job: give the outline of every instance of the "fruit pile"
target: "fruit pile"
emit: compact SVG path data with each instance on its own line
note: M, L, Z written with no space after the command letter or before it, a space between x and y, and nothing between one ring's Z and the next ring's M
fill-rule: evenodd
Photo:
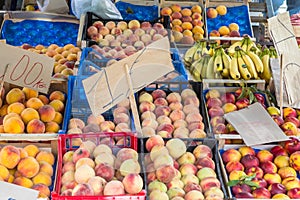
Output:
M165 36L167 36L168 32L161 23L156 23L152 25L150 22L140 22L136 20L132 20L128 22L122 21L119 22L109 21L104 24L102 21L95 21L92 26L88 27L87 32L87 36L99 44L90 46L107 58L122 59L135 53L139 50L143 48L154 41L161 39Z
M265 108L265 97L260 93L250 91L249 88L240 88L233 92L227 92L221 93L217 90L214 89L206 91L208 92L205 95L206 105L208 113L210 119L210 123L215 134L237 134L237 133L230 123L227 123L224 117L224 114L227 113L242 109L255 102L260 102Z
M260 49L247 35L240 41L236 42L227 48L225 46L219 46L214 43L210 44L209 51L205 41L201 41L186 51L184 58L184 62L186 67L190 72L196 81L200 81L203 79L232 79L237 80L264 79L268 83L272 76L269 64L271 58L277 58L276 50L273 47Z
M26 49L30 51L45 55L51 57L55 60L53 68L53 78L65 78L69 76L69 75L73 75L74 73L73 69L77 60L79 60L78 55L81 51L79 47L76 47L72 44L68 44L62 47L60 47L56 44L52 44L47 47L46 47L42 45L32 46L28 44L23 44L20 48Z
M145 163L147 174L148 192L149 200L156 200L158 199L163 200L176 199L180 200L185 199L185 200L200 199L224 199L224 194L221 189L221 184L215 171L215 164L212 151L210 147L204 144L196 145L192 152L188 151L185 143L181 140L177 138L171 139L165 142L161 136L156 135L150 137L145 144L146 149L149 153L145 155Z
M65 105L65 100L66 98L64 93L60 91L53 91L48 97L42 94L40 94L35 90L28 88L12 88L3 96L4 102L2 105L2 97L1 100L0 115L1 119L0 132L3 133L13 133L17 134L22 133L56 133L60 130L60 126L63 120L63 116ZM4 88L2 91L4 92Z
M287 136L298 136L300 135L299 126L300 128L300 123L299 118L300 120L299 114L299 110L289 107L283 108L283 114L281 118L280 111L277 107L271 106L267 108L268 113L270 114L273 119Z
M128 148L123 148L114 155L111 147L103 143L102 139L97 146L93 141L88 140L82 143L79 148L73 151L68 151L63 155L61 177L60 196L105 196L131 194L137 194L141 192L143 188L143 178L138 174L142 171L138 159L138 154L135 150ZM107 139L103 142L106 143Z
M86 123L83 119L77 118L73 118L69 119L68 128L67 134L75 134L88 133L93 132L91 133L104 132L132 132L131 129L131 119L129 110L130 108L129 101L130 100L126 99L120 103L114 108L107 112L109 115L111 111L113 115L105 118L104 115L95 116L91 113L87 118ZM83 113L81 114L85 114L87 113Z
M18 185L24 187L34 189L39 191L39 198L45 198L50 197L50 191L49 187L53 185L52 184L53 166L55 162L55 157L51 152L39 149L36 145L30 144L22 148L18 148L11 145L7 145L2 147L0 153L0 181L4 181Z
M185 89L180 93L176 92L172 92L167 95L165 91L160 89L156 89L151 92L143 91L140 95L138 99L139 103L139 109L141 121L142 128L142 132L144 137L149 137L157 134L165 138L204 138L207 136L205 130L204 132L205 127L202 116L199 111L200 102L194 91L190 89Z
M160 14L161 12L161 16L167 15L171 17L171 23L174 40L176 42L184 44L192 44L195 42L193 41L198 41L204 38L204 34L205 34L203 27L204 25L202 17L202 9L200 5L195 5L190 8L183 8L179 5L178 4L174 4L169 7L165 7L161 9Z
M298 139L294 138L285 142L281 145L276 145L269 149L258 150L245 146L240 147L238 150L234 149L227 149L222 155L222 159L224 163L229 180L228 184L231 188L234 197L238 198L281 199L299 199L300 181L297 177L297 172L300 168L299 158L300 154L300 144Z

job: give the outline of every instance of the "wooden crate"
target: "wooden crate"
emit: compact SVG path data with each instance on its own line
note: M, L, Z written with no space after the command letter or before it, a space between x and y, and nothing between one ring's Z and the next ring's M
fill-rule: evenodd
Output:
M183 7L190 7L194 5L199 5L203 6L204 5L204 1L202 0L188 0L190 1L182 0L161 0L160 4L162 8L163 7L169 6L173 4L177 4Z

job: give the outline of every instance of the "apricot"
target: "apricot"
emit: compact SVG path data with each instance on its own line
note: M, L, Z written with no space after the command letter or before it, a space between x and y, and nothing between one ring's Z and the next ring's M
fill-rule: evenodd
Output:
M193 32L189 30L184 30L183 32L183 36L193 36Z
M183 22L181 26L183 30L192 30L193 26L191 22Z
M55 99L53 100L48 104L53 107L56 112L63 112L64 110L64 103L62 101Z
M32 119L34 120L29 121L26 127L27 134L28 133L44 133L45 131L45 125L41 120L37 119Z
M41 183L46 185L47 186L51 186L52 182L51 176L45 172L39 172L37 175L32 178L33 184L37 184Z
M185 8L181 10L182 17L183 16L191 16L192 15L192 11L188 8Z
M25 127L23 122L20 118L14 117L12 117L8 119L3 123L4 127L4 132L7 133L24 133L24 131Z
M217 10L213 8L209 8L207 11L207 17L210 18L216 18L218 15L218 11Z
M20 160L20 153L19 149L11 145L6 145L8 146L3 147L0 152L0 164L4 166L9 169L12 169L16 167Z
M10 90L6 95L6 101L9 105L10 104L17 102L23 103L25 100L25 95L21 89L17 88L14 88Z
M191 11L194 13L202 13L202 9L200 5L194 5L193 7L192 5Z
M26 178L31 178L35 176L39 172L40 166L38 162L35 158L29 156L29 157L24 158L20 160L19 164L17 166L17 170L20 172L21 176L28 177Z
M38 97L43 103L45 105L49 103L49 100L47 96L43 95L38 95Z
M48 133L57 133L59 131L60 127L56 122L52 121L51 122L47 122L45 125L45 132Z
M9 170L4 166L0 164L0 178L2 178L2 180L7 181L10 175Z
M40 166L40 172L44 172L50 175L51 177L53 174L53 168L48 162L44 161L41 161L39 162Z
M32 108L36 110L37 110L45 104L38 98L36 97L32 97L34 98L30 98L26 103L26 107L28 108Z
M230 23L232 24L228 24L230 25L228 26L231 32L232 31L239 31L239 25L236 23Z
M161 9L160 13L163 17L165 15L169 15L169 17L172 13L172 12L171 8L167 7L165 7Z
M32 108L26 108L22 111L21 116L21 117L24 123L27 124L34 119L38 119L39 121L40 117L38 111Z
M57 124L61 124L63 120L63 115L61 113L57 112L55 112L55 116L53 120L53 122L56 122Z
M14 184L22 186L27 188L31 188L33 185L33 184L32 180L26 177L17 177L13 182Z
M22 90L25 95L25 99L27 100L34 97L38 97L38 91L36 90L30 89L32 88L24 87Z
M0 111L0 116L2 117L6 115L7 115L7 109L9 105L7 104L3 104L5 105L1 106Z
M230 29L226 26L222 26L218 29L218 33L219 32L221 36L228 35L230 33Z
M203 35L204 33L204 29L200 26L194 26L192 30L193 33L196 34L198 33Z
M28 156L35 157L39 152L40 151L38 147L37 146L33 144L28 144L30 145L25 146L23 149L27 152Z
M43 195L47 197L51 196L50 195L50 191L49 187L44 184L40 183L38 184L36 184L31 187L31 189L33 189L39 191L39 197L43 197Z
M40 151L36 156L36 160L39 162L44 161L48 162L51 165L53 165L55 161L55 157L54 156L51 152L47 151Z
M53 120L55 116L55 109L50 105L45 105L41 107L38 110L40 117L41 121L45 122L49 122Z
M50 101L55 100L59 100L63 102L65 102L65 96L63 92L59 91L54 91L50 94L49 99Z
M7 113L15 113L20 114L25 108L24 104L19 102L17 102L10 104L7 108Z
M222 15L226 15L227 11L227 10L226 6L222 5L218 5L216 8L216 10L218 13L218 14L222 16Z

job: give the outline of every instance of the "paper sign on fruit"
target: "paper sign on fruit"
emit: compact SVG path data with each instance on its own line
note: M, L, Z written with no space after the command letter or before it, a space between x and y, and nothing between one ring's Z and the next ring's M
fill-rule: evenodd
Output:
M246 108L236 111L225 114L224 116L227 121L232 124L232 125L241 136L247 146L250 146L274 142L284 141L289 139L274 121L260 103L254 103Z
M169 39L166 37L153 43L143 49L132 55L113 64L108 67L104 68L96 74L82 81L87 98L91 109L94 115L97 116L106 111L130 95L129 88L125 72L125 64L129 65L129 71L134 93L145 87L152 82L166 74L174 70L170 53Z
M0 181L0 186L1 190L0 197L1 200L18 200L33 199L31 200L37 199L39 192L39 191L23 187L20 186L15 184L7 183L9 182Z
M39 91L45 93L47 93L50 86L51 78L53 70L54 63L54 59L43 55L16 47L1 43L0 44L0 61L1 59L0 68L0 79L13 84L24 87L28 87Z

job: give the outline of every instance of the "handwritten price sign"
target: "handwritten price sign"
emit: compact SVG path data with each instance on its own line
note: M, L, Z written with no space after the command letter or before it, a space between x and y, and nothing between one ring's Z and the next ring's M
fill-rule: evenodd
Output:
M0 79L13 84L24 87L28 87L39 91L45 93L47 93L50 86L51 78L54 64L54 60L52 58L22 49L8 45L0 43L0 61L1 59L0 68Z

